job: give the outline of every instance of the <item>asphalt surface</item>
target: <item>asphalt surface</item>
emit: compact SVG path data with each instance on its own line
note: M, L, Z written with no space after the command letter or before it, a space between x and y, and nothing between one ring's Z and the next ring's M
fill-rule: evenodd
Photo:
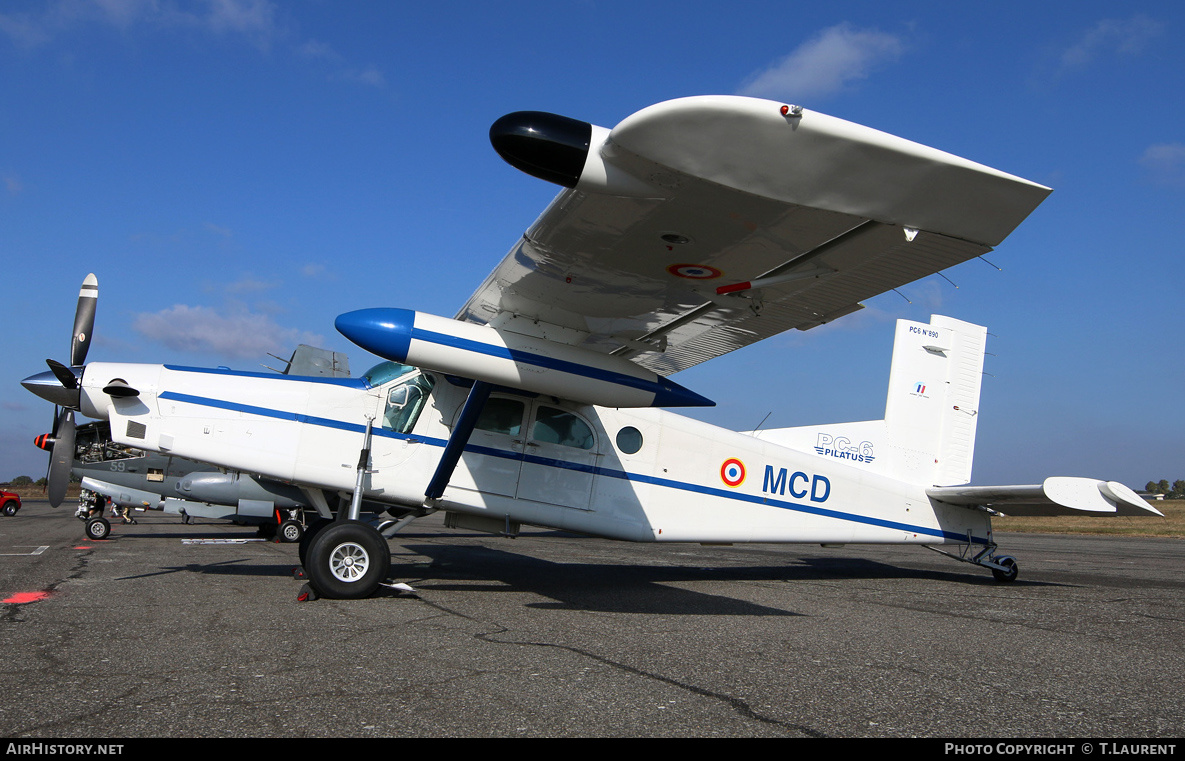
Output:
M998 534L1002 547L1019 559L1020 577L1014 584L996 584L988 572L916 547L636 545L535 530L515 539L445 529L435 516L414 523L391 543L394 579L412 585L414 595L388 590L368 600L297 602L296 545L253 541L254 530L210 522L189 526L161 513L138 514L139 525L116 527L109 541L87 542L71 507L29 502L17 517L0 519L0 599L47 592L43 600L0 604L0 738L275 737L997 737L1180 737L1185 723L1181 686L1185 670L1185 541ZM184 544L183 539L240 539L242 543Z

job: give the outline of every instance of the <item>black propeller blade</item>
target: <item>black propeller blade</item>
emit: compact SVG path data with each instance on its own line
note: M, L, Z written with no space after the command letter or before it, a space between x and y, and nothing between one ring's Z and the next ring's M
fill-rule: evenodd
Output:
M84 365L91 341L97 305L98 289L96 276L92 273L86 277L80 290L76 310L71 347L71 366L77 367Z
M53 359L47 359L46 362L53 374L65 388L72 390L78 388L78 378L72 369Z
M59 414L55 409L55 420L52 435L37 437L36 444L43 448L50 447L51 455L47 477L49 502L56 508L64 499L69 482L75 455L76 428L74 411L80 408L81 396L81 378L92 337L97 305L98 288L96 276L92 273L85 278L79 293L70 351L70 367L52 359L46 360L50 370L27 378L21 383L25 388L63 408ZM129 396L130 387L123 395Z
M64 409L58 418L48 477L48 496L51 506L56 507L63 502L69 483L75 452L75 442L76 428L73 409Z

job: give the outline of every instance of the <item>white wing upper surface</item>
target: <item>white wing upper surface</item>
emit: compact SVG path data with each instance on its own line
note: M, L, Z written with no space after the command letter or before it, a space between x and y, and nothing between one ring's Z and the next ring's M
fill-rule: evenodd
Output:
M792 328L808 329L859 309L861 301L982 254L1005 238L1051 192L1048 188L903 139L808 110L783 114L781 104L751 98L712 96L670 100L635 113L610 131L594 127L584 173L574 188L563 190L459 312L458 318L623 356L664 376ZM717 288L761 279L755 287L719 296Z

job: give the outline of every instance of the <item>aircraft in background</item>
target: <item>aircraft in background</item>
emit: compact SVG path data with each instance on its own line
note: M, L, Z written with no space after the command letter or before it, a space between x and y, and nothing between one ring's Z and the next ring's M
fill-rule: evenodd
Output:
M564 188L452 319L395 308L363 309L338 316L335 327L353 342L387 360L357 379L295 377L167 365L70 362L23 381L27 388L72 412L109 421L114 442L294 484L323 515L337 502L336 518L309 527L300 552L312 593L341 599L368 596L387 578L391 562L385 537L417 516L444 510L447 524L513 535L523 523L637 542L915 543L991 570L1001 582L1017 578L1016 561L998 554L990 524L993 514L1159 514L1121 483L1081 478L1052 478L1033 486L971 486L970 481L986 329L939 315L928 323L898 321L885 420L747 433L724 430L662 409L713 403L668 378L679 371L790 329L807 330L862 309L861 301L991 251L1043 201L1050 189L952 155L797 106L728 95L670 100L637 112L610 129L541 111L508 114L490 128L494 148L512 165ZM399 522L365 512L364 501L404 511ZM809 402L810 389L787 389L789 399Z

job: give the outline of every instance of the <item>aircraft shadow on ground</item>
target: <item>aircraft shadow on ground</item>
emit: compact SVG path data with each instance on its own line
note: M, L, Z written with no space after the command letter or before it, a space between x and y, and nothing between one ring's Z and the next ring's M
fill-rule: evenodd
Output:
M458 539L456 534L421 533L401 536L402 542L392 544L392 580L406 582L419 592L532 593L551 601L527 603L529 608L602 612L677 615L791 616L802 614L726 596L684 588L679 585L737 582L790 583L846 579L881 580L901 579L992 586L997 585L988 572L970 568L941 571L903 567L858 557L790 557L787 563L713 566L669 564L666 560L654 563L561 563L480 545L417 543L416 539ZM271 577L292 575L299 563L294 550L290 564L258 564L259 557L248 556L217 562L161 567L119 579L127 580L181 573L221 576ZM227 534L185 531L167 535L122 533L123 538L231 539ZM401 597L405 594L385 587L376 592L375 597ZM1017 580L1011 586L1047 586L1042 582ZM549 532L549 536L568 536L559 532ZM404 561L402 555L419 559Z
M909 569L860 558L796 558L792 564L702 567L693 565L558 563L486 547L405 544L406 551L432 559L427 563L393 564L392 575L423 591L528 592L551 598L553 602L530 603L528 607L610 612L626 612L675 615L802 615L785 609L773 608L722 595L681 588L683 584L731 582L801 582L843 579L912 579L928 581L995 585L990 575L983 578L966 573Z

